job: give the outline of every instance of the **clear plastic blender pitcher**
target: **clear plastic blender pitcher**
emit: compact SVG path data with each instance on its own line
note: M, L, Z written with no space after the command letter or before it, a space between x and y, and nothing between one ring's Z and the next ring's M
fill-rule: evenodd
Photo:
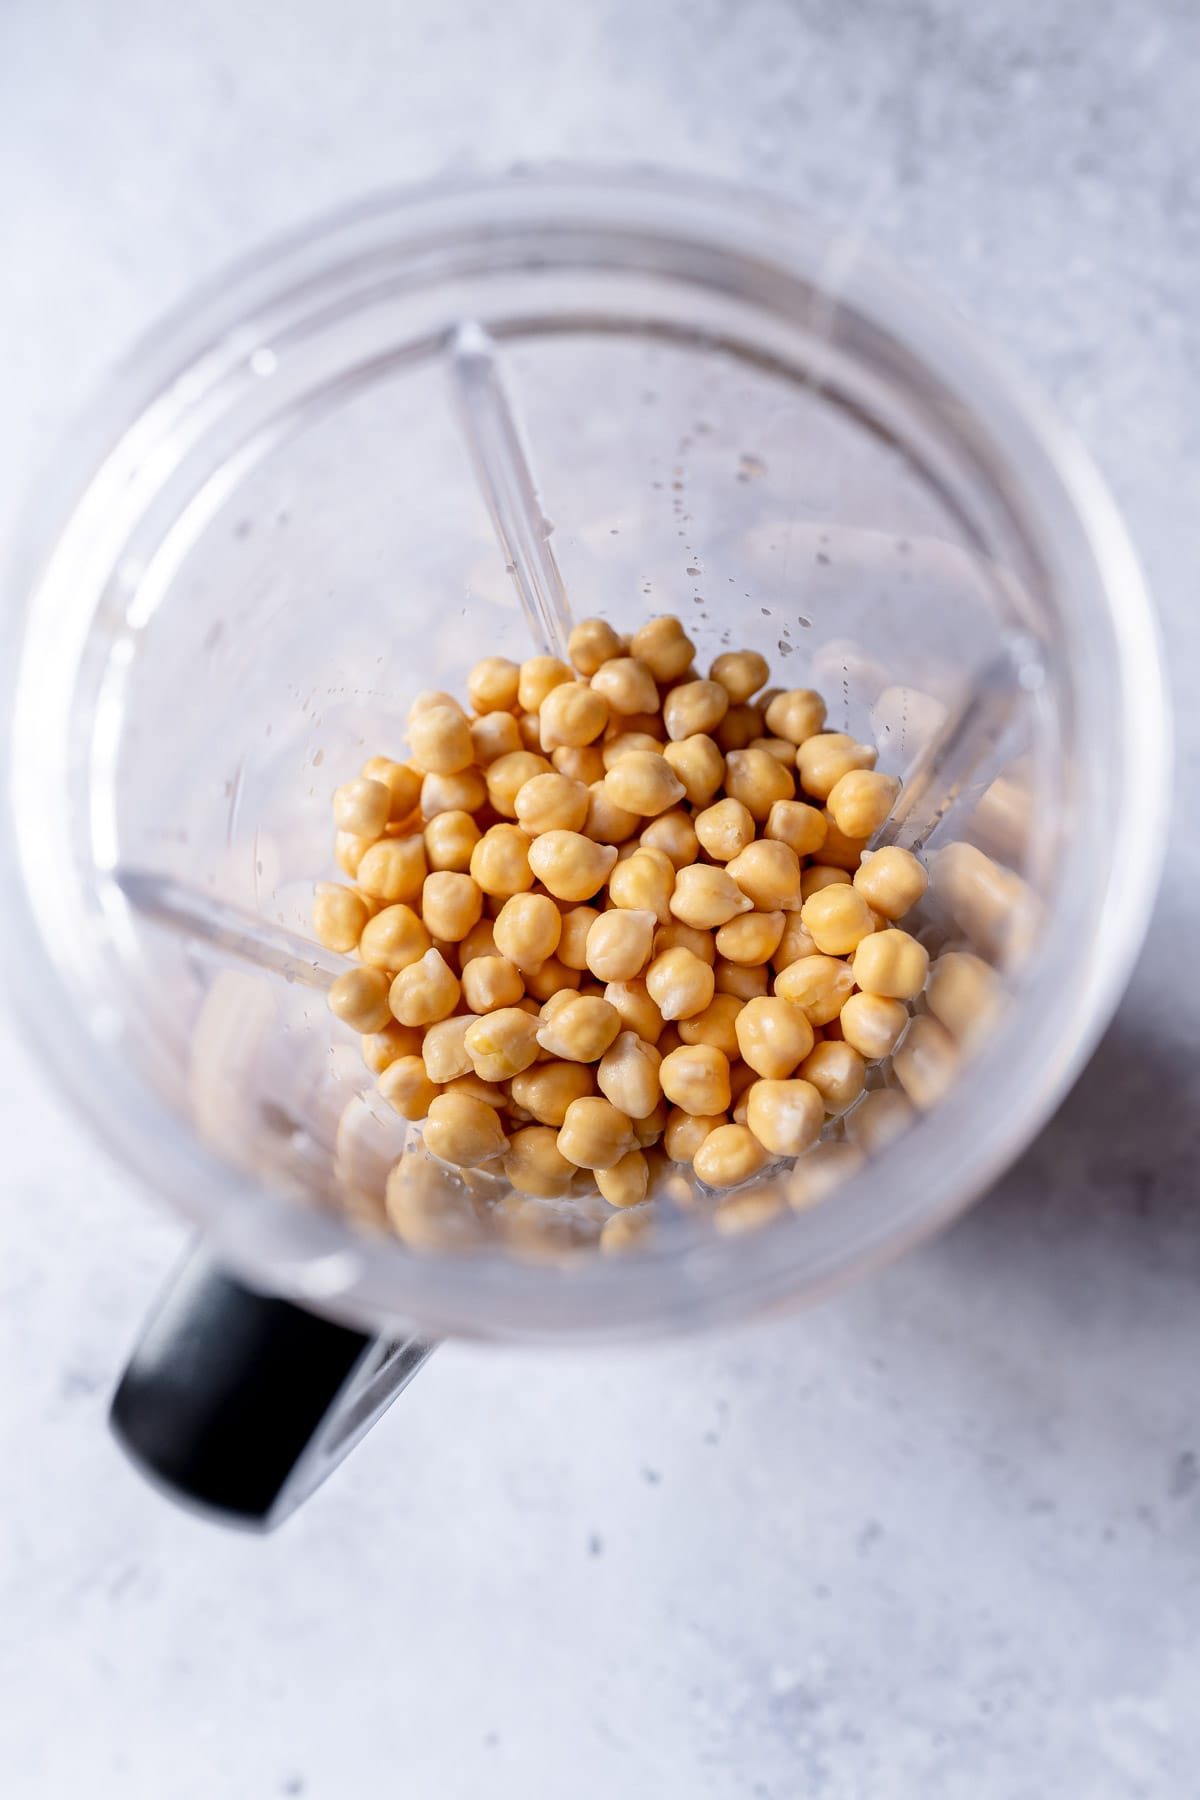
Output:
M135 1399L118 1418L141 1457L177 1486L251 1517L276 1517L368 1423L439 1333L546 1338L663 1332L810 1297L911 1244L961 1210L1038 1129L1075 1075L1117 1000L1147 922L1164 836L1167 725L1155 628L1127 540L1102 485L1073 442L958 323L836 231L748 196L660 178L526 175L380 200L280 244L210 287L139 349L77 436L28 534L14 597L9 928L14 996L52 1079L144 1184L197 1223L213 1265L190 1269L147 1336ZM450 1170L433 1174L450 1226L419 1243L389 1233L380 1194L408 1130L374 1103L358 1051L323 1002L339 960L308 941L312 883L331 876L330 792L376 751L399 755L408 701L424 686L459 691L480 654L520 657L554 644L565 617L601 614L625 630L662 611L680 614L703 666L729 645L762 651L777 683L821 689L833 727L872 741L904 789L888 834L922 853L934 877L919 926L931 948L962 945L994 966L1007 1002L937 1103L817 1203L801 1168L772 1167L756 1185L748 1232L677 1185L633 1255L598 1256L586 1207L541 1243L479 1228L479 1209Z

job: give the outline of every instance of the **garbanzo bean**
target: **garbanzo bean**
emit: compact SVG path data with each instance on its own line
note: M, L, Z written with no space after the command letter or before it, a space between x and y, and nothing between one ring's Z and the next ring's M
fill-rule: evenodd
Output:
M746 1093L746 1123L757 1139L772 1156L799 1156L817 1141L823 1128L825 1112L823 1098L818 1089L805 1079L762 1079L753 1083Z
M676 870L696 861L699 851L699 841L690 815L682 809L676 808L661 814L650 822L641 832L640 841L643 847L659 849L668 856Z
M585 821L579 828L598 843L621 845L633 836L643 824L642 816L628 811L615 805L608 794L603 779L593 783L587 791L588 799Z
M408 819L419 803L422 778L417 770L386 757L379 756L368 759L361 772L363 777L379 782L388 788L390 797L389 823L400 823Z
M529 865L535 875L556 899L573 902L587 901L598 892L614 866L617 856L615 847L598 844L582 834L563 830L551 830L534 839L528 853Z
M792 773L766 751L746 748L730 751L726 758L725 783L726 793L744 804L756 822L763 823L768 819L772 806L778 802L794 799L795 783Z
M969 952L948 951L939 956L931 965L926 996L929 1011L964 1049L971 1047L992 1022L1000 1005L1002 990L999 976L986 962Z
M760 708L744 704L739 705L731 704L722 720L713 733L720 748L726 754L748 748L763 730L763 716Z
M850 954L861 940L873 932L874 922L869 905L851 885L835 884L823 888L804 900L801 909L801 917L820 953L838 956Z
M789 1077L813 1048L813 1027L801 1008L777 996L751 999L742 1008L735 1023L738 1046L743 1061L759 1075L773 1080Z
M770 671L767 662L760 654L750 651L725 652L717 656L710 667L710 679L724 687L732 704L744 703L768 682Z
M632 637L630 647L632 655L643 660L650 668L656 681L662 683L677 680L690 668L695 646L684 632L679 620L672 615L662 615L649 620Z
M538 1021L520 1008L514 1006L499 1009L475 1019L465 1032L464 1043L475 1073L484 1081L498 1083L510 1080L536 1062L539 1047L537 1039Z
M794 689L775 695L766 707L765 715L767 727L771 733L798 746L822 731L826 717L826 706L821 696L813 690Z
M890 1055L909 1021L909 1015L903 1001L861 992L851 994L842 1007L839 1020L844 1040L868 1061L878 1061Z
M497 950L524 973L537 968L558 950L563 919L553 900L544 895L525 893L507 899L493 921L493 935Z
M914 1018L892 1058L892 1067L896 1077L907 1096L919 1109L924 1110L936 1104L951 1086L959 1068L960 1053L952 1036L938 1020L928 1013Z
M439 705L409 715L408 734L415 765L426 773L453 774L470 767L473 760L473 748L469 724L464 714L456 707Z
M537 1035L539 1046L560 1060L579 1062L596 1062L614 1042L621 1028L621 1019L615 1008L602 998L590 995L569 994L548 1016L543 1014Z
M602 760L606 772L611 769L623 758L636 752L658 756L662 755L662 744L652 735L644 731L628 729L607 737L601 749Z
M673 948L681 947L689 950L711 965L715 961L716 953L714 938L710 931L696 929L672 918L657 927L654 937L653 953L656 957Z
M536 1125L527 1127L512 1134L502 1165L504 1176L518 1192L540 1198L552 1198L568 1193L576 1168L563 1157L557 1146L557 1132L548 1126Z
M649 1165L643 1151L639 1147L626 1152L613 1167L595 1170L596 1184L604 1198L614 1207L623 1208L635 1207L645 1200L649 1184Z
M597 1065L597 1080L601 1093L632 1120L645 1119L654 1112L662 1097L659 1075L661 1059L658 1050L631 1031L623 1030Z
M595 1170L611 1168L631 1150L637 1147L629 1118L603 1097L595 1096L571 1101L557 1137L557 1146L561 1154L575 1166Z
M811 864L802 872L801 883L801 912L804 903L817 893L829 887L838 885L851 886L852 877L849 871L824 864Z
M389 999L392 1014L401 1024L418 1026L431 1024L447 1017L456 1009L461 993L460 983L440 952L435 948L429 948L421 957L404 968L395 976L391 984Z
M911 1125L915 1115L913 1107L902 1091L889 1088L882 1088L864 1094L861 1100L848 1114L846 1121L847 1138L857 1148L873 1156Z
M855 1102L864 1090L865 1066L862 1056L847 1042L826 1040L816 1045L800 1065L799 1074L821 1094L826 1112L838 1116Z
M523 745L517 721L509 712L487 714L470 722L473 762L485 770L502 756L519 752Z
M592 689L605 700L612 714L621 717L654 712L660 703L653 674L646 663L635 658L620 656L606 661L592 677Z
M333 951L346 953L355 949L368 919L368 907L354 890L335 883L319 883L316 888L313 910L314 933L319 943Z
M838 1186L862 1166L862 1153L851 1143L826 1140L816 1145L795 1163L787 1192L788 1203L795 1211L803 1211L823 1200Z
M390 1022L391 1014L388 1004L388 976L382 971L368 966L348 970L334 981L328 993L328 1005L335 1015L352 1029L363 1034L377 1034Z
M725 870L703 865L680 869L675 876L669 903L671 913L682 922L697 929L714 929L741 913L752 910L754 902L743 890L731 874Z
M848 771L835 783L827 798L827 810L840 831L852 839L870 837L887 819L899 793L900 783L896 778L872 770L859 769Z
M624 755L608 769L604 783L606 795L613 804L625 811L645 817L653 817L674 806L684 795L684 785L662 755L644 750L636 750Z
M750 844L727 865L727 872L757 911L795 911L801 906L801 878L799 860L791 847L777 840L762 839Z
M572 630L568 642L568 654L575 668L585 677L593 677L603 664L621 655L621 640L611 625L599 618L591 618L579 622Z
M659 1073L662 1092L670 1103L692 1113L709 1115L728 1111L731 1101L729 1060L723 1052L708 1044L687 1045L681 1044L662 1057Z
M457 698L444 690L426 689L418 692L410 704L409 713L410 719L420 713L437 708L447 708L452 711L462 713L463 709Z
M605 767L600 746L594 744L578 748L561 746L551 751L551 760L555 771L588 787L602 780L605 773Z
M627 982L640 975L651 955L656 921L654 913L650 910L617 908L597 916L589 931L586 948L586 966L599 980Z
M334 822L338 831L373 840L381 835L389 820L391 801L390 789L382 782L360 777L344 784L336 789L333 801Z
M494 940L493 923L490 917L484 916L472 929L458 946L458 959L460 969L464 971L470 960L482 956L496 955Z
M423 1135L425 1146L431 1155L456 1166L476 1166L501 1156L507 1148L507 1141L497 1112L485 1103L462 1094L448 1095L443 1094L434 1099L430 1105Z
M787 843L801 858L815 855L819 852L827 834L827 821L818 809L800 801L784 799L773 803L767 816L764 836Z
M775 976L774 994L802 1008L812 1026L823 1026L836 1017L855 986L855 976L850 966L838 959L818 954L799 957Z
M419 1028L405 1027L390 1019L389 1008L389 1022L377 1032L364 1035L361 1044L363 1060L368 1070L377 1075L401 1056L421 1054L423 1034Z
M910 851L894 846L890 846L865 854L853 877L854 886L872 908L893 922L903 917L923 896L928 886L928 877L921 863Z
M717 861L727 863L749 845L755 839L755 821L743 802L735 798L726 797L698 813L694 822L695 835L706 853Z
M469 768L450 775L429 774L424 777L421 789L421 814L427 821L442 813L454 811L475 812L485 804L487 791L484 775L476 768Z
M818 954L816 945L803 922L801 913L786 914L783 933L771 959L776 974L802 957Z
M737 1186L759 1172L767 1161L767 1153L747 1126L740 1124L723 1124L707 1135L696 1151L693 1160L693 1168L698 1178L711 1188L724 1189Z
M424 882L421 894L421 912L427 928L435 938L454 943L461 941L478 921L483 910L483 892L469 874L441 871L429 874Z
M646 973L646 987L664 1019L669 1021L690 1017L704 1010L712 1000L714 992L714 977L711 965L686 948L677 947L666 951L654 959Z
M697 734L711 734L724 718L729 706L729 696L725 688L717 681L695 680L672 688L666 695L663 705L663 717L668 736L675 743Z
M855 950L852 964L854 981L864 992L902 1000L914 998L924 985L929 965L928 953L920 943L904 931L891 927L863 939Z
M520 667L517 702L522 712L536 714L547 696L555 687L574 680L574 671L565 663L555 658L544 655L525 660Z
M359 942L359 957L365 965L395 974L415 962L430 949L432 939L420 917L407 905L397 904L385 908L372 917L362 931Z
M502 824L489 827L471 853L470 875L486 895L505 899L530 889L534 880L529 854L531 841L517 825Z
M806 793L824 802L839 779L851 770L874 768L877 753L874 747L860 743L847 734L820 732L800 743L795 760L801 784Z
M517 821L528 836L533 837L552 829L582 830L588 815L588 788L581 783L552 770L532 777L517 790L514 801L514 813Z
M476 713L485 714L501 711L511 712L518 703L520 669L518 664L502 656L488 656L474 666L467 679L468 696Z
M604 989L604 997L619 1015L623 1029L631 1030L648 1043L657 1045L663 1029L662 1016L647 990L644 980L637 979L626 982L609 982Z
M675 1162L691 1162L696 1152L707 1136L719 1126L728 1122L724 1113L709 1116L692 1114L679 1107L672 1107L669 1112L663 1138L663 1144L667 1155Z
M661 924L670 917L672 896L676 881L675 870L668 857L661 851L639 846L631 856L614 867L609 879L608 895L613 907L625 910L648 910Z
M479 1014L489 1013L503 1007L515 1006L522 997L525 990L521 972L506 957L484 955L468 960L462 969L461 982L463 996L472 1013Z
M753 749L765 751L789 769L794 768L795 746L786 739L767 735L752 739L746 747Z
M785 919L789 916L781 910L745 913L720 927L716 935L716 948L721 956L732 962L746 965L761 964L770 961L783 935Z
M733 1058L739 1054L736 1033L736 1019L745 1003L737 996L726 994L716 994L703 1010L691 1016L679 1019L677 1027L681 1040L687 1044L707 1043L720 1050L728 1057Z
M547 752L558 747L582 747L593 742L600 737L608 723L610 712L608 703L602 694L584 682L568 682L556 686L546 697L539 710L541 745Z
M553 766L546 757L530 750L522 749L497 758L486 770L486 784L488 801L497 813L507 819L515 819L517 815L516 800L523 787L537 777L554 773Z
M724 778L724 757L715 741L705 734L698 734L673 743L666 743L661 754L683 784L687 801L694 807L706 807L718 791Z
M566 1061L551 1061L535 1064L511 1079L510 1091L513 1102L542 1124L558 1128L563 1124L567 1108L573 1100L596 1094L595 1070L586 1064Z
M376 840L372 837L360 836L339 829L335 834L335 858L341 870L353 880L356 876L363 857Z
M466 1012L431 1024L425 1031L420 1052L429 1080L441 1087L471 1072L473 1068L471 1056L465 1045L465 1033L474 1021L474 1015Z
M415 1122L425 1119L432 1103L439 1095L440 1089L429 1079L425 1064L420 1056L410 1055L397 1058L378 1076L378 1092L404 1119Z
M560 937L556 952L557 957L569 968L580 971L587 969L586 947L588 934L592 925L601 915L599 909L578 904L562 911Z
M581 986L581 972L570 968L556 956L550 956L536 968L525 973L525 982L528 996L539 1002L543 1001L554 993L561 990L574 991Z
M714 967L715 989L717 994L728 994L744 1001L763 996L769 992L770 982L769 972L765 965L740 965L722 957L717 957Z

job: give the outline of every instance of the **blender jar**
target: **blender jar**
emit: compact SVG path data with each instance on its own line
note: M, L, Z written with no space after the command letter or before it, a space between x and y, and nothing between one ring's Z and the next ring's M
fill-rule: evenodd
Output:
M529 175L382 199L283 242L209 287L139 349L78 433L31 526L15 577L8 892L14 997L56 1083L145 1184L197 1222L211 1251L264 1301L346 1333L319 1417L356 1370L355 1430L417 1361L426 1334L541 1337L664 1331L811 1296L911 1244L962 1209L1046 1120L1113 1009L1147 922L1165 832L1167 724L1155 628L1131 550L1103 487L1075 444L962 327L854 243L775 204L672 179ZM568 612L632 629L654 612L680 615L703 667L727 646L761 650L778 685L818 687L829 703L829 725L879 745L879 766L904 780L887 838L919 849L933 877L917 926L929 948L966 948L993 966L1004 1004L918 1120L865 1160L850 1148L822 1205L815 1169L774 1167L733 1203L702 1204L679 1177L631 1256L595 1255L599 1223L584 1204L531 1235L493 1229L470 1181L424 1168L429 1234L389 1232L382 1184L412 1132L370 1099L371 1078L323 998L342 961L309 941L312 882L332 877L330 793L374 752L399 755L408 703L425 686L460 692L479 655L526 656L554 644ZM241 1382L256 1328L226 1359L222 1406ZM201 1377L195 1332L167 1411ZM230 1346L238 1286L207 1303ZM373 1332L401 1347L361 1360ZM175 1311L195 1323L194 1284Z

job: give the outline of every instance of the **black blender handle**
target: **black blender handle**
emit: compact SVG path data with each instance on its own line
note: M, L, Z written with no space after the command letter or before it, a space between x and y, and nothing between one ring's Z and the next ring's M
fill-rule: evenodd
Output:
M113 1396L109 1422L119 1442L144 1474L173 1497L214 1511L227 1521L268 1530L277 1525L317 1487L388 1407L437 1346L417 1336L386 1340L315 1315L288 1301L254 1291L213 1263L202 1250L192 1252L174 1278L143 1334Z

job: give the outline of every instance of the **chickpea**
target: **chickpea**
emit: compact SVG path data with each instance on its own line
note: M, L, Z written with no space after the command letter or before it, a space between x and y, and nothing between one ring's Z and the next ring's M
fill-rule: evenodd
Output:
M436 938L453 943L460 942L480 919L483 907L483 892L469 874L442 871L428 874L422 887L421 910L426 926Z
M396 1059L380 1074L377 1086L382 1098L407 1121L416 1122L426 1118L431 1104L438 1097L440 1090L429 1078L422 1058L413 1054Z
M952 1036L938 1020L929 1014L922 1014L912 1019L908 1030L893 1055L892 1066L896 1077L907 1096L919 1109L926 1110L940 1101L953 1082L959 1068L960 1054Z
M456 697L443 690L427 689L418 692L410 704L409 713L410 719L417 714L436 708L445 708L461 714L463 710L460 703Z
M485 715L496 712L510 712L518 705L519 665L509 659L499 656L489 656L477 663L467 677L467 691L472 706L477 714Z
M475 1166L504 1155L508 1142L496 1111L485 1103L462 1094L450 1095L442 1094L430 1103L423 1134L425 1146L429 1153L440 1160L458 1166Z
M661 757L663 745L655 736L643 730L626 729L608 737L602 746L601 755L606 773L625 757L636 752L640 752Z
M459 707L439 705L409 715L408 734L415 765L426 773L453 774L470 767L474 758L469 723Z
M510 1089L512 1101L540 1123L557 1128L563 1124L567 1108L573 1100L586 1097L596 1092L595 1071L586 1064L564 1061L549 1061L535 1064L512 1078Z
M381 836L389 819L391 804L390 790L383 782L361 777L336 788L333 800L334 821L338 831L373 840Z
M746 1109L747 1095L759 1076L754 1068L739 1057L731 1060L731 1106L733 1122L742 1124L746 1123Z
M517 815L517 797L524 786L538 776L554 773L553 767L546 757L529 750L522 749L498 758L486 770L487 798L493 809L505 819L515 819Z
M517 705L524 713L536 713L549 693L557 686L574 680L574 672L567 663L547 655L529 658L521 664L518 679Z
M484 917L476 924L459 945L458 953L460 969L465 969L471 960L483 956L491 956L496 954L494 939L493 923L490 918Z
M740 965L719 956L714 965L715 989L717 994L726 994L744 1001L764 996L769 992L769 975L765 965Z
M475 1074L485 1081L497 1083L510 1080L532 1065L537 1058L539 1046L537 1041L538 1021L516 1006L498 1009L471 1022L465 1034L464 1043Z
M525 975L525 982L528 995L535 1001L542 1002L558 991L573 991L579 989L581 982L581 973L561 962L557 956L550 956L535 969L529 970Z
M335 857L340 868L351 880L355 879L363 857L376 840L370 837L356 835L339 829L335 835Z
M623 1210L616 1212L604 1222L600 1233L599 1248L603 1255L624 1255L637 1249L651 1232L653 1223L650 1207Z
M596 842L612 845L621 845L642 825L642 817L615 805L608 794L603 780L599 780L589 787L585 823L579 827Z
M794 766L795 746L785 739L768 735L753 738L745 747L751 749L762 751L772 756L790 771Z
M389 1017L389 1021L377 1032L364 1035L361 1042L363 1061L370 1072L379 1075L392 1062L405 1055L418 1055L422 1050L423 1034L419 1029L401 1026Z
M909 1020L909 1014L902 1001L862 992L851 994L843 1006L839 1018L843 1038L868 1062L879 1061L891 1054Z
M854 886L872 908L893 922L903 917L923 896L928 886L927 873L915 855L900 847L890 846L866 854L853 877Z
M932 875L937 893L967 937L986 957L1002 960L1016 955L1026 948L1037 917L1037 901L1031 889L1021 877L971 844L955 841L937 852Z
M642 831L640 841L644 847L661 849L669 858L676 870L695 862L699 853L699 841L690 815L680 807L666 812L651 821Z
M826 1112L838 1116L855 1102L863 1092L865 1077L864 1058L847 1042L826 1040L816 1044L800 1066L799 1075L820 1093Z
M794 1166L787 1199L794 1210L803 1211L825 1198L862 1165L862 1154L852 1144L827 1140L814 1146Z
M351 968L334 981L328 992L328 1005L335 1015L352 1029L363 1034L377 1034L390 1022L391 1014L388 1005L388 978L384 972L370 967Z
M696 865L678 871L669 903L671 913L682 922L697 929L715 929L741 913L750 911L755 904L728 871L703 865Z
M621 640L611 625L598 617L580 621L572 630L568 642L568 654L575 668L585 677L594 676L602 665L621 656Z
M368 919L368 909L361 896L352 889L333 883L320 883L316 886L313 913L314 933L319 943L330 950L346 953L355 949Z
M904 931L891 927L863 939L855 951L852 965L855 982L864 992L902 1000L914 998L924 985L929 965L928 953L920 943Z
M400 970L391 983L389 999L392 1014L402 1025L428 1025L451 1015L458 1004L461 992L460 983L439 950L431 948L418 959Z
M532 841L528 855L529 865L535 875L556 899L573 902L583 902L596 895L616 863L617 852L614 847L598 844L581 834L563 830L551 830Z
M710 679L724 687L732 704L742 704L766 684L770 673L768 664L760 654L749 651L723 653L717 656L710 668Z
M716 935L716 949L723 958L735 963L747 965L761 964L770 961L782 938L785 920L789 916L781 910L746 913L721 926Z
M729 706L729 696L725 688L715 681L694 680L673 688L667 694L663 704L663 717L669 739L677 743L693 735L712 733L724 718Z
M635 658L619 657L606 661L592 678L592 690L603 698L613 716L622 718L656 712L659 705L658 691L652 672L645 663Z
M691 1017L705 1009L714 998L714 978L712 966L687 948L677 947L666 951L654 959L646 973L647 990L659 1009L664 1019L668 1021Z
M661 1060L658 1050L631 1031L622 1030L600 1061L597 1071L599 1089L609 1101L632 1120L643 1120L653 1114L662 1097L659 1074Z
M813 1028L801 1008L777 997L762 997L746 1002L737 1018L735 1026L739 1050L743 1061L760 1076L775 1080L789 1077L813 1048Z
M431 1082L442 1086L472 1072L473 1066L471 1055L465 1044L465 1033L474 1021L474 1015L468 1013L456 1015L430 1025L425 1031L420 1053L427 1074Z
M609 705L603 695L585 683L572 681L560 685L551 690L539 709L541 744L546 751L561 747L581 748L593 742L601 736L609 721Z
M774 985L775 995L802 1009L813 1026L824 1026L839 1015L856 982L851 967L838 959L818 954L798 958L777 974Z
M709 1115L728 1112L731 1102L729 1058L710 1044L681 1045L662 1056L659 1073L662 1091L669 1102L691 1113Z
M721 722L713 734L720 748L726 755L749 748L762 732L763 724L761 709L756 706L731 704Z
M556 952L558 957L568 968L580 971L587 969L586 943L590 928L601 915L598 909L582 905L575 905L562 912L560 937Z
M969 952L947 951L937 958L931 966L926 996L929 1011L963 1048L971 1048L992 1022L998 1010L1002 995L1000 980L995 971L983 960Z
M657 683L664 683L679 679L690 668L695 646L684 632L679 620L672 615L662 615L648 621L633 636L629 647L633 656L642 659L650 668Z
M534 1125L515 1132L510 1138L508 1151L502 1165L505 1177L517 1192L539 1198L553 1198L568 1193L576 1168L564 1158L557 1147L557 1131L543 1125Z
M616 806L625 811L651 818L673 806L685 795L683 784L662 755L641 749L624 755L607 770L604 785L606 796Z
M640 975L651 955L656 920L653 911L636 909L615 909L597 916L589 931L586 949L586 964L591 973L604 982L629 981Z
M767 1161L767 1153L747 1126L740 1124L722 1124L707 1135L696 1151L693 1160L695 1175L708 1186L717 1189L736 1187L759 1172Z
M803 922L802 913L786 914L783 932L779 944L770 959L777 974L800 958L817 954L816 945Z
M802 921L810 933L820 953L838 956L849 955L861 940L873 932L874 922L869 905L851 885L835 884L820 889L804 900L801 910Z
M629 1118L603 1097L594 1096L571 1101L556 1140L560 1153L575 1166L595 1170L611 1168L637 1146Z
M423 835L424 858L427 869L465 873L469 868L471 854L481 835L479 828L467 810L449 810L438 814L426 824ZM391 843L405 840L387 840Z
M726 758L725 783L726 793L744 804L756 822L763 825L768 819L773 805L780 801L789 801L794 798L795 784L792 772L766 751L747 748L731 751Z
M827 834L827 821L818 809L800 801L785 799L774 802L768 812L764 836L787 843L801 858L815 855L819 852Z
M536 969L557 951L561 933L562 917L553 901L548 896L527 893L514 896L505 901L493 923L493 934L497 951L524 973Z
M857 769L846 772L834 785L828 796L827 809L837 827L850 839L869 838L887 819L899 793L900 785L898 779L870 770Z
M650 911L660 923L665 923L671 914L673 893L677 879L673 865L663 852L639 846L634 854L613 868L609 880L608 894L613 906L623 910Z
M914 1109L904 1093L896 1089L882 1088L864 1094L859 1104L850 1111L846 1120L846 1132L851 1143L863 1152L873 1155L906 1130L915 1117Z
M532 888L534 877L530 863L530 841L521 829L514 825L503 824L489 827L471 853L470 875L486 895L505 899Z
M607 1001L596 996L571 994L547 1017L544 1013L537 1034L538 1045L554 1057L565 1061L590 1062L599 1060L615 1040L621 1028L621 1019L616 1009Z
M536 754L542 752L540 717L538 713L530 712L515 714L521 747L524 751Z
M596 1183L603 1197L614 1207L625 1208L635 1207L645 1200L649 1184L649 1165L643 1151L639 1147L629 1151L611 1168L595 1171Z
M654 937L653 953L656 957L673 948L683 947L711 965L716 959L716 949L711 931L699 930L671 919L659 925Z
M798 747L822 731L826 717L826 706L821 696L813 690L794 689L775 695L765 709L766 724L771 733Z
M655 1046L662 1057L669 1055L672 1051L679 1048L683 1041L675 1024L665 1022Z
M801 879L801 912L804 904L814 895L829 887L841 885L850 886L852 882L852 875L846 870L823 864L812 864L803 871Z
M461 981L463 996L472 1013L479 1015L516 1005L526 991L520 971L504 956L483 955L469 960L463 967Z
M384 909L372 917L364 928L359 941L359 954L363 964L394 974L414 963L432 947L430 934L418 915L407 905L397 904Z
M863 853L869 840L862 838L852 838L843 833L826 809L827 834L820 853L824 865L840 867L853 874L860 865Z
M738 1055L738 1043L736 1033L736 1020L745 1002L736 996L725 994L714 994L713 998L703 1010L689 1017L678 1019L678 1029L681 1040L687 1044L706 1043L718 1049L731 1059Z
M669 1110L663 1141L667 1156L677 1162L692 1162L696 1152L709 1134L727 1121L724 1113L709 1116L692 1114L678 1107Z
M602 780L605 773L605 765L600 747L595 744L577 748L562 746L556 747L551 753L551 760L555 771L590 788L594 784Z
M805 1079L779 1080L762 1079L753 1083L746 1095L746 1123L765 1150L774 1156L797 1157L818 1141L824 1122L824 1101L819 1090Z
M796 754L796 763L801 785L806 793L823 802L827 800L837 781L851 770L873 769L878 755L874 747L859 743L847 734L821 732L801 742Z
M363 777L380 783L388 788L390 799L388 823L405 822L416 809L419 802L422 777L417 770L382 756L369 758L361 772Z
M638 979L625 982L609 982L604 989L604 997L619 1015L623 1029L631 1030L644 1041L656 1045L663 1029L663 1017L649 994L644 981Z
M706 853L716 861L727 863L749 845L755 839L755 821L745 805L739 799L726 797L705 809L696 816L694 824L696 837Z
M519 752L523 745L517 721L509 712L487 714L470 723L473 762L485 770L502 757Z
M761 839L751 844L727 865L727 872L757 911L796 911L801 906L801 878L799 862L795 852L787 845L777 840Z
M703 807L709 804L721 787L724 776L724 757L715 741L705 734L698 734L664 746L663 757L683 784L687 801L694 807Z

